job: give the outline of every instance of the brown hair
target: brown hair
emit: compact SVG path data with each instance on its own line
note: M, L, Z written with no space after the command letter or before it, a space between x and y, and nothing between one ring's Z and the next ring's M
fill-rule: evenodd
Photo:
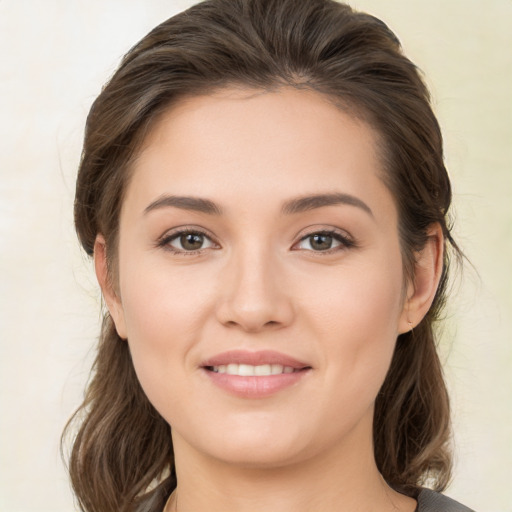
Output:
M326 95L373 126L381 137L381 153L386 181L397 203L405 274L411 277L416 253L426 242L429 225L440 223L446 240L456 249L446 216L451 202L451 187L443 161L442 135L430 105L429 94L416 67L403 54L397 37L378 19L331 0L207 0L162 23L131 49L94 103L88 117L75 199L75 221L79 239L90 256L98 233L105 237L109 256L109 270L114 277L120 206L129 180L129 164L151 126L167 107L187 95L206 93L228 85L253 87L267 90L285 86L311 89ZM170 427L150 404L137 381L127 343L118 337L110 317L106 312L91 380L83 404L74 416L80 423L70 457L70 478L82 509L89 512L161 510L166 497L176 485ZM443 304L448 273L449 254L445 250L442 279L430 311L414 331L399 336L391 366L376 401L374 424L374 447L377 466L388 484L411 496L425 483L440 491L448 482L451 467L449 401L436 348L433 327Z

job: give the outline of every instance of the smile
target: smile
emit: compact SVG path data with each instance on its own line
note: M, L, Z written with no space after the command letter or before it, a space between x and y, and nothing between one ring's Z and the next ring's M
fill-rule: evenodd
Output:
M298 384L302 381L304 377L311 373L311 366L288 355L273 351L259 351L255 352L238 350L234 350L217 355L203 362L201 368L215 387L231 395L247 399L259 399L273 396L280 391Z
M293 372L301 370L288 366L284 366L280 364L265 364L256 366L247 364L230 364L226 365L222 365L210 367L213 372L230 375L247 376L267 376L293 373Z

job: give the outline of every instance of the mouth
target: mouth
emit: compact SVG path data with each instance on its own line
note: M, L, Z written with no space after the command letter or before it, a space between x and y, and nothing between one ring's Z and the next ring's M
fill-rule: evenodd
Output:
M296 368L279 364L270 364L256 365L229 363L231 364L205 367L208 370L217 373L230 375L234 375L246 377L253 376L267 376L284 374L288 374L301 371L311 367Z
M210 371L217 373L224 373L229 375L250 376L264 376L293 373L302 370L311 368L310 365L291 356L276 351L266 350L257 351L237 350L231 350L212 357L203 362L201 366Z
M284 354L272 351L263 351L253 352L236 350L220 354L204 362L201 367L215 385L232 395L244 398L262 398L270 396L301 381L304 376L310 373L311 366L292 357Z

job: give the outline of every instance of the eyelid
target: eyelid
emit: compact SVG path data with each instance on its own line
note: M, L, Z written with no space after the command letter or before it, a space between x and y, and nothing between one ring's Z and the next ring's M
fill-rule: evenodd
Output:
M203 228L191 225L186 225L174 228L165 232L162 236L158 238L156 245L178 256L185 255L183 256L195 255L212 248L219 248L220 246L211 234ZM170 242L178 238L182 235L187 233L201 234L211 242L214 247L210 247L194 250L182 250L171 247Z
M318 227L315 229L311 229L309 232L301 234L299 240L293 245L292 249L295 250L303 250L314 254L323 255L327 255L354 247L358 247L354 238L348 233L346 231L331 227ZM330 249L321 251L316 251L309 249L293 249L297 245L301 242L316 234L329 235L341 244L340 245Z

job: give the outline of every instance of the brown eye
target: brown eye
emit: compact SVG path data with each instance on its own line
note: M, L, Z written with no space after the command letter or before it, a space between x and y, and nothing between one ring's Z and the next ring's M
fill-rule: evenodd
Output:
M187 230L179 232L164 238L161 242L160 245L169 249L176 253L193 253L216 246L208 236L200 232Z
M204 242L204 235L196 233L185 233L187 234L182 234L179 238L182 248L186 250L199 250Z
M331 248L333 243L333 237L329 235L325 234L315 234L310 237L310 245L312 249L320 251L327 250Z
M312 233L302 238L297 247L303 250L307 250L315 252L326 252L332 250L341 250L352 247L354 246L354 242L346 236L340 233L333 231L327 231L325 232L320 232Z

